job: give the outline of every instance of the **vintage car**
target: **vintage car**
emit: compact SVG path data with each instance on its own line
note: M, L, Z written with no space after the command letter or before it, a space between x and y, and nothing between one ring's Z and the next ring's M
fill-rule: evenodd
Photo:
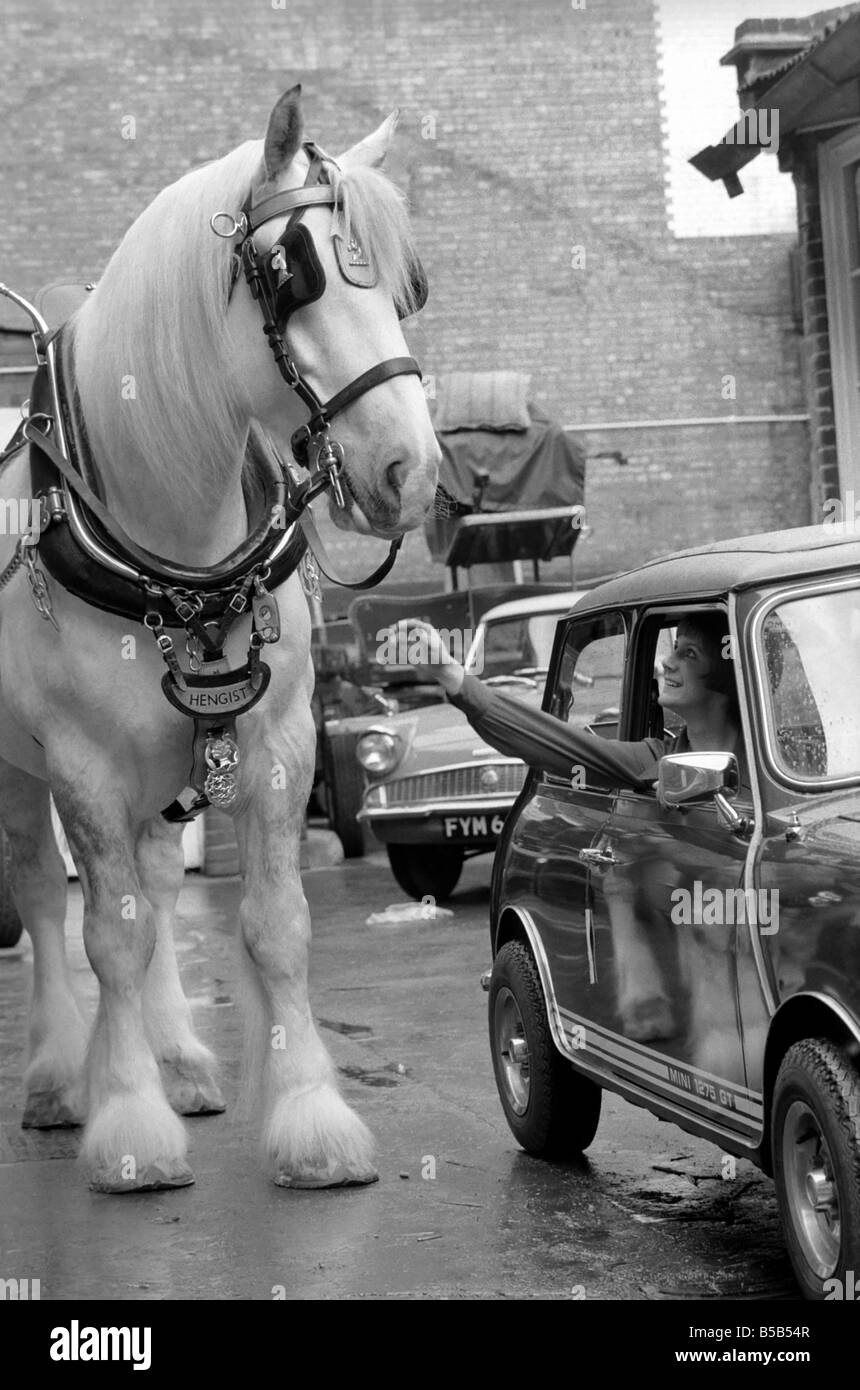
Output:
M612 787L598 776L564 778L532 768L499 839L491 891L492 970L486 976L492 1057L502 1106L514 1137L532 1155L555 1157L582 1151L595 1137L604 1087L716 1144L727 1156L744 1156L774 1177L786 1242L801 1290L807 1298L851 1297L845 1282L860 1261L860 540L826 525L738 539L650 563L589 592L557 629L543 710L587 730L576 679L601 677L608 702L619 707L618 738L667 737L652 675L682 614L717 609L727 616L742 723L742 744L733 752L665 752L653 787Z
M386 846L392 871L401 889L419 900L428 895L441 902L457 887L465 857L493 850L507 814L523 783L526 769L520 760L499 755L473 732L464 715L446 702L375 721L359 739L355 753L369 780L359 817ZM540 703L557 621L568 612L578 593L557 592L500 604L483 614L464 664L487 683L536 705Z

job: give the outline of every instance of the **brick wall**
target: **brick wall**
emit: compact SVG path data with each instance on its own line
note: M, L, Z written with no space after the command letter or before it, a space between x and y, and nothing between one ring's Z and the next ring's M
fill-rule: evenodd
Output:
M434 0L292 1L282 10L263 0L152 1L145 6L118 7L109 0L76 0L35 10L28 0L7 0L3 141L4 278L27 294L51 277L94 277L137 210L188 167L263 131L272 100L294 78L304 84L309 131L335 152L369 130L396 103L403 111L393 171L407 186L431 287L430 303L409 337L427 373L520 366L532 373L534 399L565 423L778 413L805 409L797 336L791 318L787 236L674 240L667 225L654 12L650 0L591 0L580 10L563 0ZM592 536L581 551L583 569L603 572L675 546L809 520L809 446L804 428L731 426L592 433L588 451L622 449L629 465L591 464L587 495ZM397 567L402 578L443 577L414 535ZM122 118L135 117L136 139L122 140ZM345 565L354 561L355 545L340 542ZM584 248L585 265L574 269L574 246ZM727 377L734 377L735 399L724 397Z

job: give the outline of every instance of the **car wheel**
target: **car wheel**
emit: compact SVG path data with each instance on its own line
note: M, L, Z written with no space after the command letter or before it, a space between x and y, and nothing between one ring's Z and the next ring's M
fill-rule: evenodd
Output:
M391 843L386 846L392 872L399 886L409 895L417 900L429 897L442 902L451 896L459 880L465 856L461 846L434 846Z
M0 829L0 948L10 948L17 944L22 934L23 926L12 898L11 889L11 851L8 839L4 832Z
M326 795L330 826L340 838L345 858L360 857L364 852L364 838L362 824L355 819L363 801L364 777L356 756L357 734L353 730L343 733L323 732L323 764Z
M828 1040L809 1038L793 1044L785 1054L775 1084L772 1112L772 1148L777 1195L788 1251L800 1286L807 1299L822 1300L828 1292L824 1284L831 1279L841 1281L844 1298L846 1275L860 1268L860 1075L841 1049Z
M497 1086L505 1116L515 1138L526 1151L538 1157L568 1157L582 1152L592 1141L598 1128L602 1094L600 1086L581 1074L560 1053L553 1042L540 979L532 953L523 941L506 942L495 958L489 990L489 1024L491 1051Z

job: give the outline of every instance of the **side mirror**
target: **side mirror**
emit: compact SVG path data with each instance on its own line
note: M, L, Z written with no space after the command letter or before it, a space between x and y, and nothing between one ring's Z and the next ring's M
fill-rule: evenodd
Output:
M725 794L736 795L740 787L737 760L733 754L720 752L691 752L667 755L660 759L658 777L658 795L665 805L676 806Z

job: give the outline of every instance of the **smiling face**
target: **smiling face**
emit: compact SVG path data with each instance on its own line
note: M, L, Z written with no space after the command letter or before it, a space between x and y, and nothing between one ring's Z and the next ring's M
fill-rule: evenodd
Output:
M672 710L688 720L692 714L701 714L728 703L728 696L714 686L721 682L722 643L720 637L698 630L693 620L682 620L678 626L673 651L664 661L659 702L664 709Z

